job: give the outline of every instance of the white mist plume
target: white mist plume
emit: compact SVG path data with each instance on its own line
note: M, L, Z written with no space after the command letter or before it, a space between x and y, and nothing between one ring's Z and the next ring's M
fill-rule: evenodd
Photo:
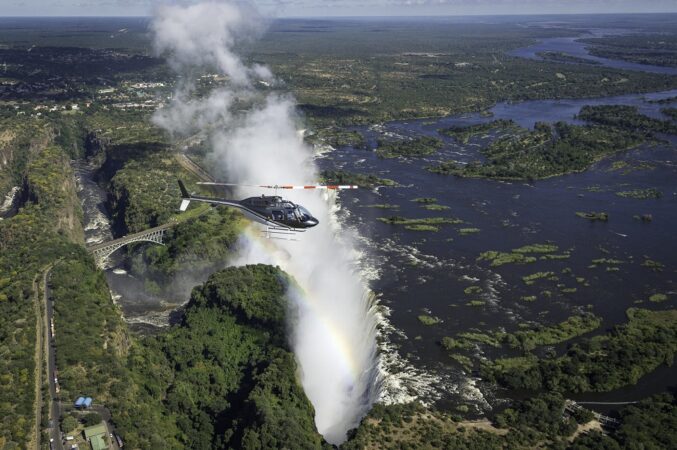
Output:
M241 36L257 29L251 10L231 3L206 3L186 7L172 6L160 9L153 26L158 51L167 55L170 63L184 78L170 106L154 115L155 122L171 131L185 133L193 129L211 131L212 161L224 171L229 182L247 184L307 184L316 181L317 170L312 158L313 152L299 137L293 99L274 94L258 99L251 82L253 77L270 77L270 71L261 67L247 67L232 49ZM295 278L301 289L290 294L294 304L291 342L300 366L302 385L316 412L315 421L319 432L331 443L342 443L348 430L357 425L378 395L375 318L369 309L368 290L353 267L353 240L339 232L332 210L335 206L333 195L303 192L290 192L289 200L303 204L319 219L320 225L304 233L294 242L262 239L250 231L242 237L238 263L265 263L278 265ZM193 87L189 78L196 69L215 67L227 75L231 83L201 99L192 98ZM255 105L244 116L233 112L234 101L245 97ZM241 191L240 195L261 193Z
M246 67L233 49L237 42L262 32L262 21L253 8L247 8L245 4L233 4L226 2L205 2L184 7L178 6L163 6L158 9L151 26L154 36L155 49L160 53L170 52L169 64L177 71L181 73L196 67L213 67L219 69L223 74L228 75L234 84L245 85L249 84L252 73L259 77L271 78L270 70L259 65Z

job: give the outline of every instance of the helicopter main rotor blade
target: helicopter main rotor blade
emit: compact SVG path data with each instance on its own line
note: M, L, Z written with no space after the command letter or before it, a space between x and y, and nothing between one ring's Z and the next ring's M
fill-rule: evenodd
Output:
M360 187L356 185L256 185L238 184L214 182L199 182L195 183L200 185L223 186L231 186L254 187L274 189L316 189L333 190L356 189Z

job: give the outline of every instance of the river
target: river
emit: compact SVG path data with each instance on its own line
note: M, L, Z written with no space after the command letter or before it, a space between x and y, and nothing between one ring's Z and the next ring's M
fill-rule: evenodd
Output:
M508 55L537 60L544 60L538 54L544 52L554 52L563 53L574 57L583 59L597 65L623 70L639 71L669 75L677 75L677 67L670 67L635 63L627 61L606 58L595 56L590 54L588 48L589 44L580 42L580 39L596 38L603 37L625 35L630 34L632 31L624 30L615 30L605 29L597 30L591 29L578 36L570 37L545 38L532 45L508 52Z
M432 157L404 159L379 159L374 151L346 147L321 155L320 167L373 174L396 181L400 187L342 193L342 218L347 226L358 229L369 249L368 262L376 268L378 275L371 284L383 304L390 309L390 322L399 332L390 337L403 355L418 368L434 374L442 398L459 400L479 405L483 402L467 397L458 387L471 378L438 343L444 337L467 331L517 330L521 325L554 324L577 312L590 311L604 318L600 331L626 321L625 310L630 307L667 308L672 304L653 304L646 300L654 292L677 294L675 279L677 260L674 243L677 209L677 137L665 136L665 142L619 153L594 165L589 171L530 183L513 183L435 175L424 168L447 158L466 162L480 158L479 149L495 137L491 133L471 139L467 145L437 133L438 128L470 125L498 119L510 119L527 128L538 121L579 123L575 116L583 105L620 104L637 106L642 113L664 119L653 100L675 97L677 90L658 93L582 100L552 100L496 104L491 119L474 114L430 120L397 121L377 126L353 128L365 137L371 150L379 137L405 137L432 136L442 139L445 147ZM529 244L550 242L572 255L565 261L541 261L533 265L507 265L494 270L476 259L486 250L508 251ZM453 217L463 219L464 225L442 227L439 232L416 232L379 222L375 219L393 215L408 217ZM673 384L677 371L670 368L637 387L595 396L610 401L636 396L643 397ZM521 277L538 271L571 272L560 277L567 288L576 288L576 292L564 294L554 283L546 283L537 289L525 285ZM656 201L618 197L617 191L650 187L660 190L664 196ZM607 223L591 222L576 216L577 211L606 211L611 218ZM411 199L432 196L449 210L429 212ZM592 260L602 258L622 260L615 268L593 267ZM664 272L654 272L640 266L648 258L665 264ZM428 313L443 320L441 324L426 327L416 317ZM466 296L464 289L474 284L483 288L480 295ZM647 224L633 216L650 213L655 220ZM478 233L462 235L458 228L480 228ZM382 204L399 205L390 211L369 206ZM469 299L484 301L483 306L468 306ZM524 302L521 297L537 295L535 302ZM549 299L539 294L545 289L553 293ZM586 287L574 280L585 277ZM488 398L494 393L485 386Z

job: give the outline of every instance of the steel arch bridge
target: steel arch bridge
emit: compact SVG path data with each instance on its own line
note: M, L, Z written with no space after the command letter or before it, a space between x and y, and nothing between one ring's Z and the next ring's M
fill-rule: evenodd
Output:
M136 242L152 242L158 244L163 245L163 239L165 231L169 228L176 224L171 223L146 230L142 232L131 234L118 239L90 246L87 249L93 256L98 267L102 268L107 258L113 253L124 246Z

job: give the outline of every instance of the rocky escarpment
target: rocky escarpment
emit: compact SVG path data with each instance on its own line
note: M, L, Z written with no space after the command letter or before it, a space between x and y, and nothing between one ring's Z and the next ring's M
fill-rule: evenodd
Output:
M24 200L51 210L52 214L51 225L55 231L68 237L71 242L84 243L84 233L82 225L82 208L78 198L75 177L68 158L60 147L51 145L44 148L36 159L29 164L27 172L23 179L22 196Z
M52 128L38 122L28 123L16 123L12 121L3 121L0 125L0 167L0 198L4 198L14 187L21 184L22 177L27 165L36 155L42 149L52 142L54 137Z

